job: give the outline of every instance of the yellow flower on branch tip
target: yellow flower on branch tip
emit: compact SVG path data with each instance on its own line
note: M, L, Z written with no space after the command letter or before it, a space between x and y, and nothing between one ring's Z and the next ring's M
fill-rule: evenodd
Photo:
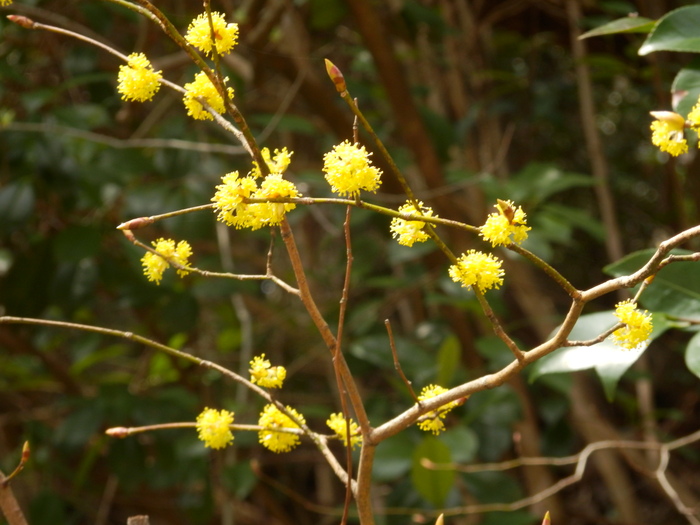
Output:
M650 114L657 119L651 123L652 137L652 143L663 151L675 156L686 153L688 149L686 140L684 136L685 121L682 116L674 112L662 111L655 111Z
M423 415L417 420L417 424L421 430L430 431L435 435L437 435L446 428L442 420L454 408L462 404L466 399L453 401L441 406L437 410L431 411ZM447 389L438 385L431 384L423 388L418 398L419 401L426 401L448 391Z
M188 111L188 115L198 120L212 120L215 118L211 114L197 99L198 97L203 99L213 110L220 114L225 113L224 101L214 85L204 72L199 72L192 83L188 83L184 85L186 92L183 101ZM229 87L227 90L229 98L233 98L234 94L233 88ZM228 76L223 80L224 84L228 81Z
M265 147L261 150L261 154L267 165L271 174L282 174L285 172L291 161L291 156L293 155L293 151L288 151L286 147L274 150L274 156L271 157L269 149ZM254 161L250 175L256 178L260 177L262 174L257 162Z
M149 281L155 281L158 285L162 278L164 271L171 266L166 258L184 267L189 267L188 259L192 255L192 251L191 247L187 241L181 241L176 244L174 240L161 238L151 243L154 250L165 257L149 252L145 253L141 260L144 268L144 273ZM178 268L177 272L180 277L187 275L190 271Z
M286 369L282 366L278 366L272 367L270 361L265 358L264 353L259 356L255 356L250 362L251 367L249 371L251 375L251 382L265 388L281 388L286 375Z
M338 438L341 439L346 447L348 446L347 432L348 428L348 424L346 419L342 413L333 413L325 423L333 430ZM350 442L352 447L359 446L362 442L362 438L358 424L356 423L350 418L349 422L350 432Z
M632 350L644 343L649 339L653 329L652 318L648 311L643 311L637 310L637 304L631 300L627 300L616 304L615 315L626 326L617 330L612 334L612 338L615 344L623 348Z
M342 196L357 197L362 190L376 192L380 185L381 170L371 165L369 158L370 154L364 147L357 144L352 144L347 140L335 146L332 150L324 155L324 165L323 169L327 181L331 186L332 191Z
M498 289L503 282L503 278L504 272L501 267L502 261L492 255L476 251L472 249L461 255L456 265L452 265L449 269L449 275L453 281L460 283L462 287L469 289L471 287L476 286L482 294L490 288Z
M485 241L491 242L493 247L510 244L512 235L512 242L519 244L529 237L527 233L531 228L526 225L526 215L521 207L515 208L513 201L503 201L499 199L495 206L498 211L489 215L485 223L480 229L479 235L483 237Z
M407 246L411 246L416 242L424 242L430 237L423 229L425 225L425 221L415 220L408 220L396 217L391 221L390 230L394 238L397 238L399 244ZM438 217L433 215L433 210L429 207L423 206L422 202L417 202L419 210L418 211L412 203L408 202L399 208L399 213L419 215L425 217Z
M269 404L264 407L259 419L258 425L263 428L258 432L259 441L263 446L276 453L285 452L290 451L300 443L299 434L281 431L279 429L300 429L299 425L287 415L282 412L273 404ZM305 418L292 408L288 406L285 408L298 420L305 425Z
M213 26L215 44L217 53L221 55L228 53L235 47L238 37L238 24L234 23L227 24L223 15L217 12L211 12L211 17L212 23L210 27L208 13L202 13L190 23L185 38L187 42L201 51L208 55L213 52L212 27Z
M234 418L233 413L223 409L219 411L215 409L205 408L198 416L196 422L196 427L199 439L203 441L206 447L217 449L224 448L232 443L233 436L229 426L233 424Z
M122 94L122 100L132 100L141 102L151 100L160 87L160 81L162 77L161 71L154 71L150 62L143 53L132 53L128 58L127 65L121 65L119 69L118 78L118 84L117 91Z

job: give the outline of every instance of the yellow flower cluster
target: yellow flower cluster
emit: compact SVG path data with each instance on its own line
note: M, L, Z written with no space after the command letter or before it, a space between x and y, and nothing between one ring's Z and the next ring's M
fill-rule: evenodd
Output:
M203 441L206 447L217 449L224 448L233 442L233 437L230 428L234 420L234 414L226 410L217 411L216 409L205 408L203 412L198 415L196 422L196 427L199 439Z
M503 201L499 199L495 206L498 211L489 215L485 223L480 229L479 235L483 237L485 241L491 242L493 247L510 244L512 235L512 241L516 244L520 244L528 237L527 233L531 228L526 225L526 215L520 206L516 209L512 201Z
M462 287L467 288L476 287L482 293L491 288L498 289L503 282L503 278L504 272L501 267L502 261L491 254L476 251L472 249L460 256L457 264L450 266L449 271L449 275L453 281L460 283Z
M362 438L358 424L351 419L349 421L349 425L346 419L342 413L333 413L325 423L333 430L338 438L341 439L346 447L348 446L348 435L347 431L349 426L350 430L350 443L352 447L359 446L362 442Z
M150 62L143 53L132 53L128 58L127 65L120 66L118 76L118 92L122 94L122 100L132 100L142 102L151 100L160 87L160 81L162 77L161 71L154 71Z
M325 177L333 192L341 196L357 197L362 190L376 192L380 185L381 170L371 165L369 158L370 154L364 147L356 143L352 144L347 140L335 146L332 150L324 155L324 167Z
M238 37L238 26L235 22L227 24L223 15L217 12L211 12L211 27L207 13L203 13L191 22L185 37L188 43L208 55L213 52L214 46L216 47L216 52L220 55L228 53L235 47ZM213 28L213 40L212 37L212 26Z
M617 330L612 334L612 338L615 343L623 348L631 350L646 342L649 338L653 329L651 314L645 310L641 311L637 310L637 304L631 300L627 300L616 304L615 316L626 326Z
M443 420L447 414L454 408L462 404L465 400L455 400L440 407L436 410L426 413L417 420L417 424L421 430L432 432L436 436L445 429ZM448 391L447 389L438 385L432 384L423 388L420 395L418 397L419 401L425 401Z
M264 353L259 356L255 356L250 362L251 367L249 371L251 375L251 382L265 388L281 388L286 375L286 369L282 366L278 366L272 367L270 361L265 358Z
M425 222L418 220L408 220L397 217L392 219L390 229L393 237L398 239L399 244L411 247L416 242L424 242L430 237L424 230ZM398 212L401 213L427 217L438 217L433 215L433 211L430 207L424 206L422 202L418 202L418 211L412 203L408 202L399 208Z
M214 85L204 72L200 72L196 74L193 82L184 85L186 92L183 98L183 101L188 111L188 115L197 120L213 120L214 116L196 99L201 98L215 111L220 114L225 112L224 102L223 98ZM232 87L227 88L228 97L232 99L235 95ZM225 84L228 80L227 76L223 81Z
M190 266L188 260L192 253L191 247L187 241L180 241L176 246L174 240L161 238L151 243L155 251L163 257L148 251L141 259L144 273L149 281L154 281L159 284L166 269L170 267L170 263L165 259L168 259L182 266L186 267ZM178 268L177 272L180 277L187 275L190 271Z
M700 133L700 97L697 102L691 110L686 120L678 113L667 111L654 111L650 113L655 119L650 126L652 131L652 143L662 151L666 152L673 156L677 156L685 153L689 150L684 134L685 127L692 129L696 132ZM700 140L698 144L700 147Z
M0 0L0 6L7 6L12 4L13 0Z
M263 199L294 198L302 196L292 182L284 179L282 172L289 164L289 160L293 152L288 152L285 147L283 150L275 150L275 155L268 164L271 172L258 186L254 175L257 169L258 177L260 172L259 167L255 167L249 176L241 177L237 171L224 175L221 185L216 186L216 193L212 199L218 220L236 228L250 228L255 230L265 226L279 225L287 213L295 208L297 204L278 202L244 203L244 199L250 198ZM265 147L262 151L264 157L269 155L269 151Z
M300 429L299 425L287 415L282 412L273 404L269 404L264 407L259 419L258 424L262 429L258 432L259 441L263 446L276 453L285 452L290 451L299 444L300 440L299 435L295 433L287 432L281 429ZM305 418L292 408L288 406L285 408L299 421L305 425Z

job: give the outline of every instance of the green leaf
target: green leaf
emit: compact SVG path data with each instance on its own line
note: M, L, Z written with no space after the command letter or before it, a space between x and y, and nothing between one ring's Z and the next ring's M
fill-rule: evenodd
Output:
M685 116L690 112L700 96L700 61L694 60L689 66L679 71L674 80L671 90L673 97L673 109L678 113Z
M415 448L415 443L409 432L403 432L381 443L377 448L373 466L372 479L378 482L382 482L393 481L406 474L411 468L411 455Z
M652 320L654 328L649 340L644 344L632 350L624 350L608 339L591 346L579 346L562 348L542 358L533 365L529 381L533 381L545 374L559 373L595 369L602 383L608 399L611 401L620 378L644 352L651 341L669 328L669 324L664 316L659 314L653 314ZM581 316L569 336L569 340L589 340L596 337L613 326L618 322L613 311L607 311Z
M465 464L474 461L479 448L479 440L475 431L467 426L464 425L460 426L455 426L450 428L440 435L440 440L447 445L450 450L452 459L456 463L460 463Z
M448 387L459 364L460 352L460 346L456 336L450 334L444 341L440 347L438 353L438 371L436 381L437 384L444 387Z
M597 36L622 33L648 33L652 31L656 22L654 20L642 17L629 16L609 22L589 31L579 36L579 40Z
M639 50L639 55L646 55L653 52L662 51L691 52L700 52L700 34L697 29L700 25L700 6L687 6L671 11L660 19Z
M651 284L640 298L639 303L648 310L665 314L671 317L694 318L700 318L700 264L696 262L675 262L663 268L655 277ZM605 267L603 271L616 277L632 274L646 264L654 253L655 249L649 249L632 253L620 260ZM694 253L686 250L673 250L672 253L678 255L685 255Z
M422 464L423 459L427 459L437 464L446 464L451 463L451 456L449 447L434 436L427 436L422 441L413 451L411 477L414 487L424 498L436 507L442 506L453 485L456 475L453 469L442 469L438 470L426 469Z
M700 333L696 333L690 340L686 348L685 355L685 361L688 368L695 375L700 378Z
M546 202L550 196L573 188L593 186L594 182L593 178L588 175L562 171L552 164L533 162L527 165L513 177L508 186L507 197L513 199L517 204L527 202L533 208L542 202Z

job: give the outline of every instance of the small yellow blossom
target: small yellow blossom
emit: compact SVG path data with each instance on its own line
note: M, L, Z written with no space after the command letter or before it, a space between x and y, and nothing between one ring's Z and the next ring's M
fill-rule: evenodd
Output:
M286 213L296 208L296 203L268 202L270 203L256 203L248 205L249 216L248 223L244 225L251 227L254 230L264 226L272 226L280 224L285 217ZM284 179L281 174L271 173L262 182L259 188L251 197L262 199L287 198L295 198L301 196L296 187L292 182Z
M652 143L658 147L663 151L675 156L686 153L688 149L686 140L684 134L685 121L681 115L673 112L662 111L656 112L650 112L657 120L653 121L651 125L652 135Z
M228 53L235 47L238 37L238 24L234 23L227 24L223 15L217 12L211 12L211 17L214 34L214 39L216 43L216 52L220 55ZM203 13L191 22L185 37L190 44L198 49L208 55L213 52L212 32L207 13Z
M269 404L264 407L259 419L258 425L263 428L259 433L259 442L268 449L276 453L290 451L300 443L300 439L299 434L281 431L279 429L300 429L299 425L287 415L282 412L273 404ZM305 418L292 408L288 406L285 408L299 421L305 425Z
M133 100L141 102L151 100L160 87L160 81L162 77L161 71L154 71L150 62L143 53L132 53L128 58L127 65L120 66L118 77L118 92L122 94L122 100Z
M631 300L627 300L616 304L615 316L626 326L615 331L612 335L613 341L620 347L631 350L646 342L649 338L653 328L651 315L645 310L644 312L637 310L637 304Z
M291 161L291 156L293 155L293 151L288 151L286 147L274 150L274 156L271 157L269 149L266 147L261 150L261 154L267 165L271 174L282 174L285 172ZM262 174L257 162L254 161L250 175L256 178L260 177Z
M193 82L184 85L186 92L183 98L184 103L188 111L188 115L198 120L213 120L213 116L210 113L197 99L198 97L203 99L213 110L220 114L225 113L224 101L216 88L204 72L200 72L196 74ZM232 99L234 95L233 88L228 87L228 97ZM224 80L224 85L228 80L228 76Z
M224 448L232 443L233 436L229 426L233 424L234 418L234 414L226 410L217 411L216 409L205 408L203 412L197 417L196 426L199 439L203 441L206 447L217 449Z
M415 220L407 220L395 217L391 221L390 230L394 238L398 238L398 243L407 246L411 246L416 242L424 242L430 237L423 229L425 225L425 221ZM438 217L433 215L433 211L430 207L424 206L422 202L418 202L418 211L412 203L408 202L399 208L399 213L419 215L425 217Z
M282 366L278 366L272 367L270 361L265 358L264 353L259 356L255 356L250 362L251 367L249 371L251 375L251 382L265 388L281 388L286 375L286 369Z
M437 435L445 429L443 420L447 414L454 408L464 403L466 398L453 401L444 405L433 411L427 413L423 415L417 420L417 424L421 430L430 431L434 434ZM438 385L431 385L424 387L418 397L419 401L426 401L448 391L447 389Z
M192 251L191 247L187 241L180 241L176 246L174 240L161 238L151 243L154 250L165 257L164 258L151 252L145 253L141 260L144 268L144 273L149 281L154 281L159 284L166 269L170 267L170 264L165 258L185 267L189 267L188 259L192 255ZM180 277L183 277L189 273L189 270L177 268L177 272Z
M480 229L480 235L494 247L501 245L506 245L510 243L512 234L512 241L516 244L520 244L528 237L527 233L531 228L526 225L526 215L521 207L515 208L513 201L503 201L499 199L495 206L498 211L489 215L485 223Z
M380 185L381 170L371 165L369 158L371 154L358 144L352 144L347 140L335 146L332 151L325 154L323 171L326 173L325 178L331 186L332 191L342 196L346 195L354 198L358 196L361 190L376 192Z
M238 172L237 171L226 174L222 178L222 184L217 186L215 196L211 199L214 204L214 208L218 213L217 220L225 223L230 226L234 226L240 228L245 221L246 210L249 205L243 203L243 199L250 197L258 189L255 181L251 176L240 177Z
M476 286L482 294L490 288L498 289L503 282L503 278L504 272L501 267L502 261L490 254L486 254L482 252L478 252L472 249L466 253L461 255L456 265L452 265L449 269L449 274L453 281L460 283L462 287L469 289L471 287Z
M341 439L346 447L348 446L347 432L348 428L347 419L340 413L333 413L326 422L329 427L333 430L339 439ZM349 421L350 433L350 442L352 447L359 446L362 442L362 438L358 424L354 422L351 417Z
M0 6L8 6L12 4L13 0L0 0Z

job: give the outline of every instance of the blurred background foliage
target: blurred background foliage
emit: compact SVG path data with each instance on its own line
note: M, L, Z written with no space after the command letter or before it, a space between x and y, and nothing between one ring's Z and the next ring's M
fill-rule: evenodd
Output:
M496 198L513 198L527 211L532 229L528 247L553 264L580 289L600 282L604 265L699 222L695 152L676 161L659 154L650 142L649 110L670 109L670 82L689 57L666 54L636 56L644 35L619 35L588 40L582 52L573 42L577 33L634 12L655 19L686 2L671 0L498 0L294 0L218 0L212 6L240 24L242 42L224 64L238 104L262 145L295 151L289 174L307 196L330 193L320 171L324 151L352 134L352 120L324 73L323 58L330 58L342 69L351 90L423 200L443 216L481 225ZM319 431L330 412L340 409L325 347L297 301L270 283L168 277L157 287L142 276L139 251L114 228L123 220L208 203L222 174L251 167L242 149L216 126L188 119L177 96L163 89L151 104L126 103L115 92L118 59L86 44L51 33L23 29L2 18L0 24L0 307L5 314L80 322L133 331L245 373L251 355L262 353L288 368L290 378L279 398L300 410ZM255 423L262 403L228 381L137 345L92 334L2 324L0 334L0 469L12 471L25 439L33 445L32 463L13 484L32 524L122 524L130 514L149 514L153 524L337 523L344 490L309 443L280 457L258 446L255 434L237 433L234 447L215 454L204 448L191 430L160 431L119 440L104 436L105 428L193 420L205 406L236 410L236 422ZM419 459L466 464L540 455L566 456L599 439L672 439L700 427L698 384L682 362L685 335L668 331L622 379L612 404L591 372L546 376L529 385L523 377L475 396L448 417L448 431L435 438L412 428L378 447L375 494L379 524L424 523L423 513L442 507L512 501L546 488L571 471L560 467L497 472L437 474L424 468ZM391 319L403 368L417 389L433 381L449 387L498 369L511 358L480 313L477 302L447 278L446 262L430 245L407 249L390 240L388 219L357 210L352 214L355 263L344 347L376 425L413 403L393 368L383 319ZM686 523L653 483L638 474L645 456L602 452L579 484L525 510L450 517L450 524L537 524L548 508L558 524ZM125 53L143 50L168 79L184 85L196 72L187 59L156 27L113 3L93 1L21 0L1 12L21 14L105 41ZM208 211L160 222L138 234L145 242L164 236L190 241L199 268L263 274L270 245L275 273L293 283L283 247L274 233L225 230ZM505 287L489 295L507 330L527 349L541 342L566 312L567 296L530 267L510 257ZM336 320L345 262L344 210L321 206L296 210L290 216L317 299L328 320ZM685 451L670 464L689 505L700 501L698 449ZM202 7L196 1L170 0L155 2L183 32ZM396 182L387 177L375 201L395 207L404 201ZM471 236L442 230L457 253L480 243ZM612 219L601 219L602 194L612 197ZM605 297L589 311L609 309L620 297ZM594 114L580 105L591 100Z

